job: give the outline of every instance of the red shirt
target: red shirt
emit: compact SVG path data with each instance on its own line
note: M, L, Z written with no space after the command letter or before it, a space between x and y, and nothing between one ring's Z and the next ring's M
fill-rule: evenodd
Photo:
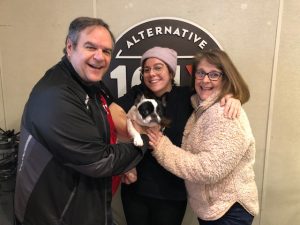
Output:
M116 144L117 137L116 132L116 131L112 118L111 114L106 101L104 97L102 95L100 98L103 108L106 110L107 114L107 119L109 123L110 129L110 144ZM119 176L113 176L112 179L112 195L114 195L117 190L121 180L121 177Z

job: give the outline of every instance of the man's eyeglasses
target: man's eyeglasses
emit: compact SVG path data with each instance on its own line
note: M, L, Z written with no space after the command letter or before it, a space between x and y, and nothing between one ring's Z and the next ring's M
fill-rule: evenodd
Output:
M207 73L203 70L197 70L195 73L195 78L201 80L203 80L205 78L206 74L210 80L213 81L217 81L223 74L222 72L216 71L212 71Z
M156 74L160 73L163 69L163 65L158 64L151 68L152 67L145 67L141 69L141 73L145 75L150 74L152 69L155 74Z

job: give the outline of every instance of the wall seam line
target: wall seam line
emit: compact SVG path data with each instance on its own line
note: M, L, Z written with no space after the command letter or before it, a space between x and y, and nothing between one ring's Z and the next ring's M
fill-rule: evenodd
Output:
M4 74L2 73L3 69L2 58L2 53L0 50L0 73L1 83L0 85L2 98L1 105L2 103L3 112L4 126L5 126L3 130L7 130L6 114L6 111L4 97L4 88L3 90L4 85L3 84L4 80L3 76Z
M96 18L97 18L97 11L96 8L97 10L96 4L97 6L97 0L93 0L93 17Z
M266 148L264 160L263 176L262 183L262 191L260 205L260 215L259 224L262 225L262 221L263 215L262 216L263 206L263 202L265 202L266 196L266 189L267 183L266 185L265 177L267 177L268 167L268 158L270 151L271 140L272 128L273 114L276 83L278 64L279 51L280 47L280 42L281 30L282 22L283 6L284 0L280 0L279 3L278 15L277 26L275 41L274 56L273 61L272 74L271 83L270 94L269 107L267 125L266 144L265 148Z

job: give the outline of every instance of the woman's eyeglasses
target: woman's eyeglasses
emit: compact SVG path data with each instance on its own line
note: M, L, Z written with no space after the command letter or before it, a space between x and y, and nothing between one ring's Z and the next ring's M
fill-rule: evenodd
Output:
M222 72L216 71L212 71L207 73L203 70L197 70L195 73L195 78L201 80L203 80L205 78L206 74L210 80L213 81L217 81L223 74Z
M141 73L145 75L147 75L151 73L151 69L153 72L153 73L158 74L161 72L162 72L162 71L164 67L164 65L158 64L151 68L152 67L145 67L141 69Z

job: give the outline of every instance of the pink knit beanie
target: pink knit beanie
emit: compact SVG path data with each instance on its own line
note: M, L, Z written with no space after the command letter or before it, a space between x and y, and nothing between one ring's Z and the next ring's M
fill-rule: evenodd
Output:
M172 73L175 75L176 71L177 63L177 52L174 50L169 48L161 47L153 47L145 52L142 56L141 61L141 65L143 66L144 61L149 58L157 58L161 60L165 63L170 67Z

